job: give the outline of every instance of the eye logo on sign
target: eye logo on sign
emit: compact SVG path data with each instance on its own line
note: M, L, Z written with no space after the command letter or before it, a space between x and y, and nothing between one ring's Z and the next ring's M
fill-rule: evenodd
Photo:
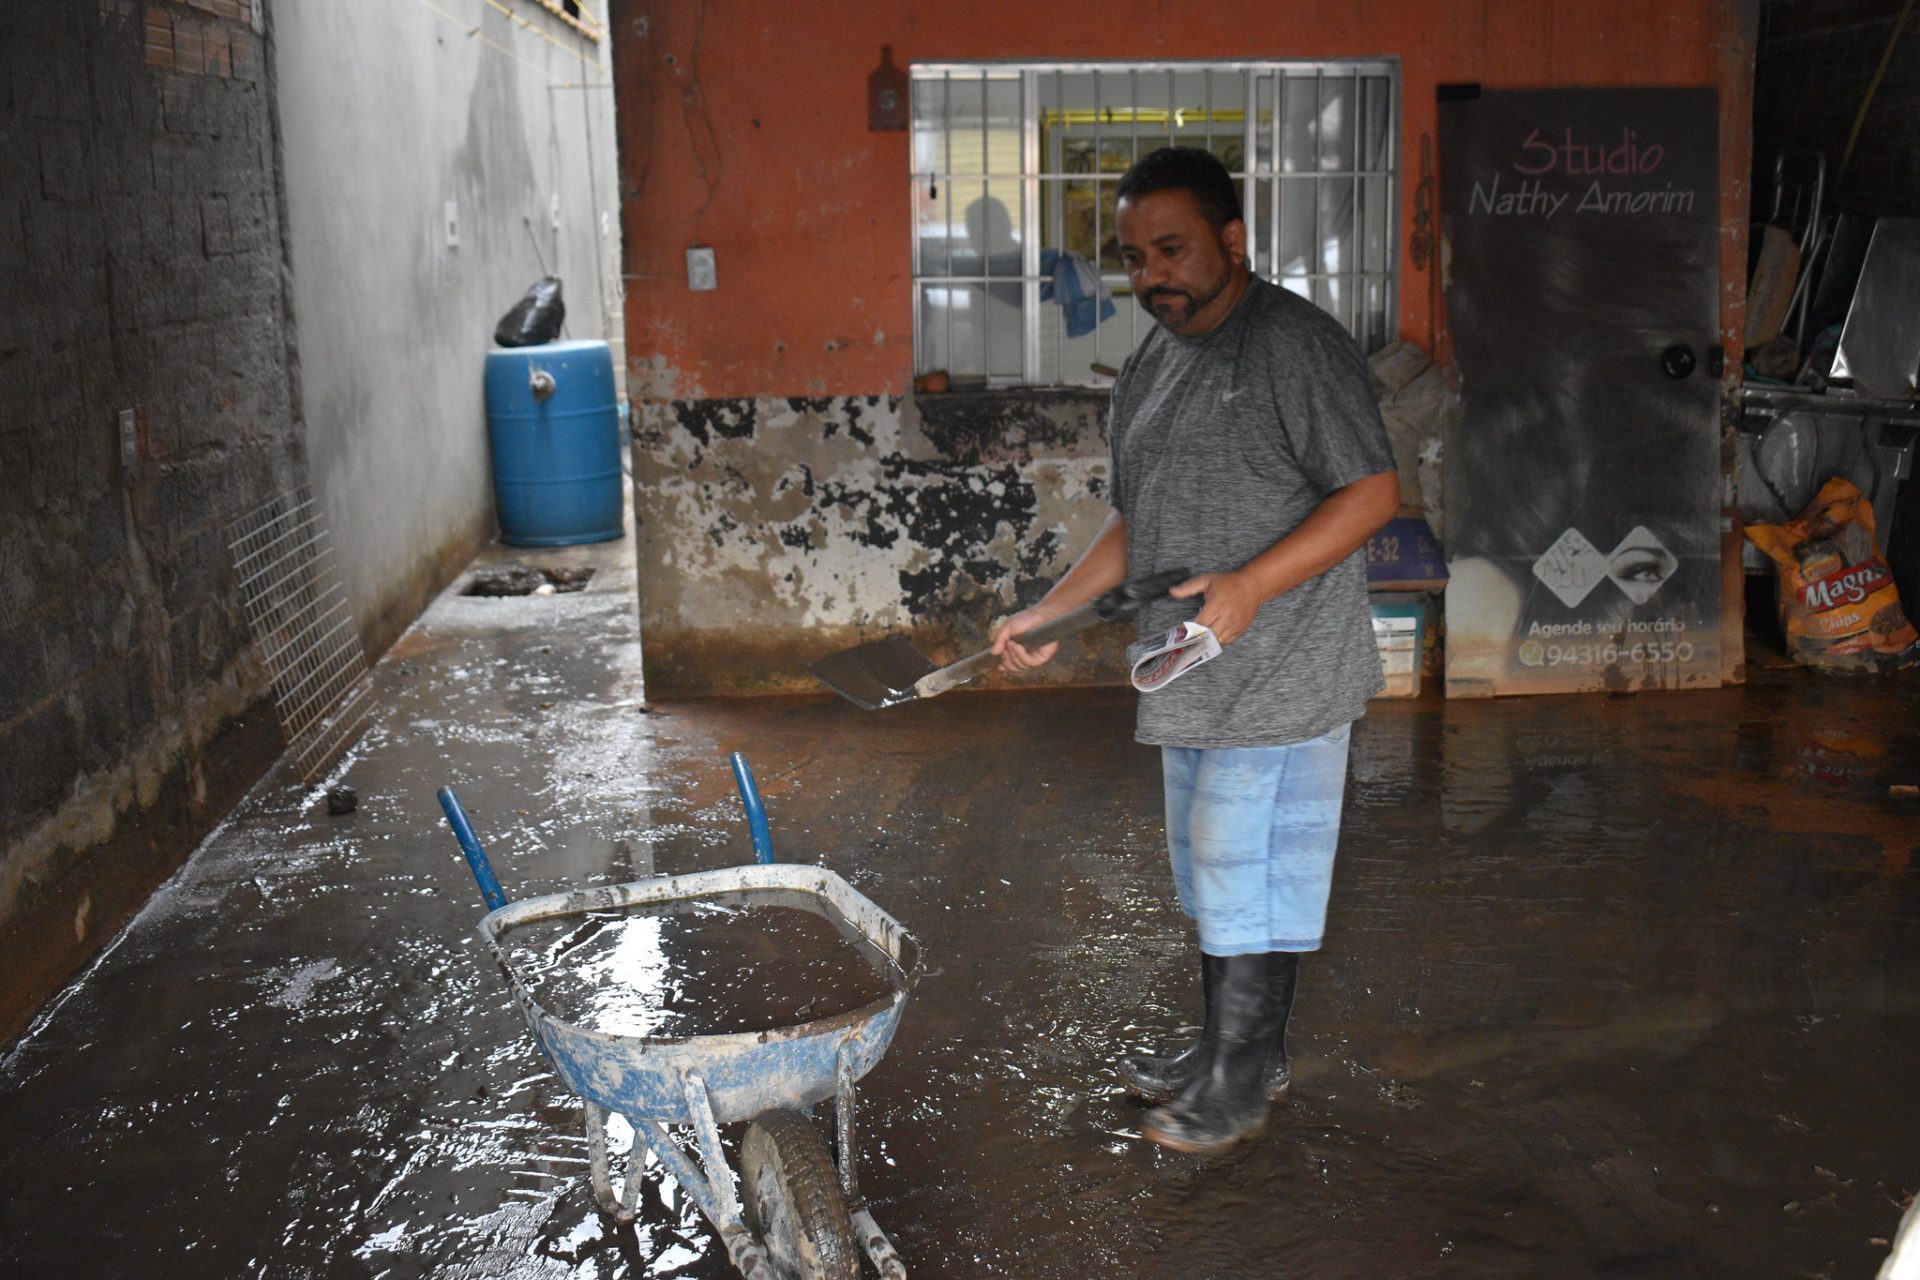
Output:
M1602 579L1610 579L1634 604L1644 604L1673 576L1678 567L1678 558L1643 525L1632 530L1611 553L1603 555L1578 529L1568 528L1532 566L1533 575L1570 609L1580 604Z

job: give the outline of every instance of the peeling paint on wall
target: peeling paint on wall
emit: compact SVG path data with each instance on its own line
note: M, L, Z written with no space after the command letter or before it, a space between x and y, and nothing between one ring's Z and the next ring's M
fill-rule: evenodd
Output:
M639 406L633 454L648 688L666 693L807 687L804 662L858 638L911 629L928 632L930 647L968 645L984 639L994 618L1039 598L1093 536L1108 513L1105 396L1091 391L922 397L860 396L667 400ZM1086 662L1067 662L1058 678L1085 679L1094 674Z

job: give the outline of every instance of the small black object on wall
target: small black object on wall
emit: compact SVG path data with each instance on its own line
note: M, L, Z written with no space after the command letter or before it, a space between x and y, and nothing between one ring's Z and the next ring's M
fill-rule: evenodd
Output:
M891 45L883 45L880 65L868 76L869 127L870 131L905 131L907 126L908 75L893 63Z

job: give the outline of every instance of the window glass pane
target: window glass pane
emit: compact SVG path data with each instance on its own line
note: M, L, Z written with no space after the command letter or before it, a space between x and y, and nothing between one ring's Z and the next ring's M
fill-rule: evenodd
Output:
M1311 290L1310 296L1315 305L1344 322L1345 314L1343 309L1344 299L1340 281L1324 275L1313 278L1310 282Z
M915 319L917 372L952 368L948 349L949 330L946 323L949 288L944 283L919 285Z
M916 78L911 83L913 168L916 173L946 172L945 142L948 107L945 81L941 78Z
M974 265L966 274L997 278L1017 278L1022 274L1020 222L1022 207L1020 183L1016 180L999 180L970 186L971 199L964 213L963 228L969 259Z
M1318 152L1321 170L1347 172L1355 168L1354 129L1354 111L1357 106L1353 79L1349 76L1332 75L1321 78L1318 120Z
M1209 95L1210 105L1209 130L1216 149L1230 143L1234 159L1227 167L1236 175L1246 171L1250 163L1245 153L1247 81L1243 72L1215 71L1209 75Z
M1392 93L1391 80L1376 76L1364 79L1365 98L1359 124L1360 156L1363 168L1375 172L1386 172L1391 161Z
M921 276L950 274L952 269L944 230L950 219L946 206L951 193L947 177L947 92L943 78L915 78L911 83L913 125L912 140L914 175L912 195L917 270Z
M1273 226L1272 194L1274 183L1270 180L1255 182L1250 209L1254 231L1253 241L1250 245L1252 270L1257 274L1268 277L1275 275L1272 264Z
M1085 257L1089 262L1095 261L1099 251L1097 231L1101 185L1089 179L1068 181L1061 185L1060 196L1062 223L1062 236L1056 246Z
M988 361L986 372L995 380L1019 381L1024 375L1024 345L1023 285L1012 283L982 287L976 301L980 315L979 341Z
M1317 270L1332 273L1344 273L1353 270L1351 220L1354 201L1354 182L1351 178L1338 177L1321 180L1319 184L1319 222L1320 234Z
M1136 70L1110 76L1108 82L1113 86L1118 100L1132 103L1126 135L1135 154L1142 154L1167 143L1171 109L1173 104L1171 74L1156 70Z
M1071 78L1064 72L1055 71L1040 74L1037 78L1036 90L1041 142L1041 165L1044 172L1056 174L1065 171L1059 146L1060 130L1067 120L1070 105L1069 84Z
M986 299L983 285L959 284L947 290L947 322L950 336L948 370L954 378L983 378L987 372L986 349Z
M985 82L978 74L956 73L947 80L948 106L948 144L950 169L954 172L976 175L984 172L986 147L982 130L986 119Z
M1024 82L1019 69L1005 66L958 66L912 73L917 360L922 370L945 366L959 379L1080 383L1104 382L1093 366L1117 367L1153 326L1128 294L1114 227L1116 181L1140 153L1171 143L1208 148L1239 178L1255 270L1309 297L1350 328L1369 351L1386 340L1396 241L1396 77L1376 64L1315 74L1310 66L1166 64L1075 69L1035 68ZM1044 282L1025 274L1050 249L1087 258L1112 294L1117 313L1088 332L1069 337L1058 301L1039 297ZM1029 170L1024 142L1031 128L1040 144L1035 168Z
M1397 318L1387 313L1387 282L1384 278L1370 277L1365 284L1365 314L1369 317L1367 333L1355 335L1364 350L1370 353L1378 350L1392 340L1397 328Z
M1256 76L1256 115L1254 123L1255 143L1255 161L1259 172L1265 173L1273 171L1273 142L1276 122L1274 96L1278 78L1270 73Z
M1391 265L1390 237L1396 223L1395 212L1392 206L1392 182L1387 177L1370 177L1362 181L1362 190L1364 214L1360 230L1361 247L1360 264L1362 270L1378 273L1388 272Z
M943 188L938 225L934 233L951 263L949 274L963 278L980 278L986 275L986 263L974 230L976 223L983 235L988 229L985 208L986 184L977 180L950 179Z
M953 188L952 180L936 177L931 179L915 182L913 195L916 215L916 232L920 271L923 276L954 274L950 252L951 242L948 230L951 224Z
M1281 165L1283 173L1315 172L1322 166L1316 153L1318 112L1317 77L1313 75L1289 74L1284 78L1281 106Z
M1133 162L1140 123L1127 95L1135 76L1125 72L1063 73L1042 90L1041 103L1050 104L1041 122L1041 148L1048 171L1074 176L1070 180L1042 193L1049 229L1045 247L1065 247L1115 271L1120 267L1113 231L1113 209L1117 179ZM1150 147L1157 139L1142 139Z
M1172 113L1165 141L1178 145L1204 145L1207 127L1208 77L1204 72L1187 69L1170 72Z
M1282 276L1302 275L1318 269L1315 245L1316 197L1318 180L1302 178L1280 179L1280 254L1279 271Z

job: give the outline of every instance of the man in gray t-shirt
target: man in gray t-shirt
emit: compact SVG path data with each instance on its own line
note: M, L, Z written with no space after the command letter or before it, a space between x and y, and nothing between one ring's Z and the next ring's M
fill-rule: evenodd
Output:
M1337 836L1350 724L1384 685L1365 598L1363 544L1398 508L1398 479L1361 356L1348 334L1310 303L1250 275L1237 191L1225 168L1206 151L1167 147L1141 158L1121 180L1115 221L1134 296L1159 322L1122 369L1114 387L1111 419L1113 512L1085 554L1040 603L1002 622L994 642L1007 670L1027 670L1051 659L1054 646L1026 650L1018 636L1130 578L1181 567L1195 575L1141 613L1141 640L1156 640L1184 619L1209 627L1225 647L1219 658L1140 698L1136 738L1163 748L1169 848L1179 900L1199 929L1207 1017L1200 1040L1175 1054L1125 1059L1122 1070L1138 1095L1165 1103L1146 1116L1142 1132L1161 1145L1202 1153L1220 1152L1258 1131L1290 1079L1284 1039L1300 953L1319 948Z

